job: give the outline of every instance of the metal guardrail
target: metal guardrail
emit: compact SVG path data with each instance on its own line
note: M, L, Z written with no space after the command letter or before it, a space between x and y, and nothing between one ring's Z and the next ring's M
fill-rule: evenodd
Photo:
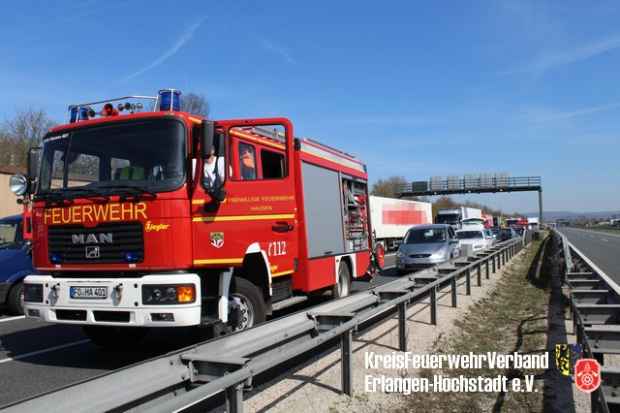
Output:
M47 413L51 410L72 412L127 411L174 412L181 411L224 392L229 413L243 412L243 389L251 385L253 377L314 349L330 340L339 339L341 348L342 390L345 394L352 395L352 339L359 325L390 317L396 309L398 313L399 350L407 351L406 313L408 306L429 298L430 322L437 325L438 293L451 295L451 305L457 307L459 280L465 279L466 294L471 295L472 277L476 276L476 284L481 287L483 267L487 278L501 268L528 243L529 239L513 239L460 262L446 275L444 267L435 281L427 284L417 283L415 273L377 287L260 325L252 329L214 339L130 366L54 391L6 406L5 412L36 412Z
M598 360L602 367L601 373L602 383L598 389L591 393L591 408L592 412L608 413L620 410L620 394L618 390L620 383L620 367L604 366L605 355L620 355L620 287L602 271L586 256L573 245L568 240L563 234L556 232L561 240L564 254L565 276L564 280L570 290L570 306L573 323L573 330L576 335L576 340L582 347L585 355L589 358L594 358Z

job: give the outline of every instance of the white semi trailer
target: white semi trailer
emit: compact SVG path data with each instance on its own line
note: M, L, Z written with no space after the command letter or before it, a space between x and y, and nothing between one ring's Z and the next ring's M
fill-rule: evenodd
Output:
M391 250L396 249L401 242L408 229L415 225L432 224L432 207L431 203L399 199L389 198L374 196L370 196L370 204L371 222L377 241L382 242L386 250Z

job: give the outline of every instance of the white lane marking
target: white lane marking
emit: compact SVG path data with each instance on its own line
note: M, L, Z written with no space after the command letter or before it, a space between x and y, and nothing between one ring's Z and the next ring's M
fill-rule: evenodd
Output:
M60 345L44 349L22 354L16 356L3 359L0 359L0 364L4 363L34 356L41 354L58 350L90 342L92 340L86 339L82 339L84 340L80 340L73 342L67 343Z
M24 319L26 317L22 315L23 316L17 316L5 318L0 319L0 323L5 322L12 321L20 319Z
M578 228L571 228L569 229L584 232L590 234L595 234L607 236L620 238L620 233L618 234L602 231L594 229L587 229L589 230Z
M599 275L608 285L610 287L618 294L620 294L620 286L613 280L593 262L582 252L577 248L569 240L568 245L589 265L591 269Z
M605 238L602 238L601 241L605 242L609 242L609 240Z

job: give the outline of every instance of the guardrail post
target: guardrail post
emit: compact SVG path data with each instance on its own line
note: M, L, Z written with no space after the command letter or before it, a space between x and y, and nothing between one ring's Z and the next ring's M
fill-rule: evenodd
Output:
M436 325L437 323L437 294L436 287L433 287L430 291L430 314L431 324Z
M481 264L478 264L477 269L477 286L480 287L482 286L482 268Z
M457 307L457 282L456 277L452 277L451 281L450 279L451 285L451 303L452 307Z
M341 371L342 391L349 396L353 395L352 394L352 330L347 330L341 337Z
M243 413L243 384L239 384L229 387L225 390L226 406L226 411L229 413Z
M469 269L467 270L466 271L466 295L471 295L471 273Z
M487 258L485 261L485 269L486 279L490 279L490 273L489 275L490 268L489 261Z
M398 309L399 331L399 349L403 352L407 351L407 328L406 311L407 307L406 302L401 302L403 303L398 304Z
M497 264L497 268L498 270L501 269L502 265L501 252L499 252L497 256L498 259Z
M496 255L493 255L492 258L492 273L495 274L496 270Z

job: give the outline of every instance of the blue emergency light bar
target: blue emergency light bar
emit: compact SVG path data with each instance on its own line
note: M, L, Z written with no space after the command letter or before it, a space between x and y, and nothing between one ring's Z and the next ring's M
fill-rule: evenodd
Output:
M158 96L148 96L136 95L128 96L101 101L84 103L75 105L70 105L68 108L70 115L70 123L73 123L94 118L98 115L101 116L118 116L119 112L126 111L133 113L137 110L140 111L143 107L142 103L131 103L127 102L118 104L117 108L113 107L112 102L124 101L131 99L148 100L153 102L153 110L168 111L181 111L181 91L176 89L163 89L159 91ZM104 104L103 110L96 112L91 106Z

